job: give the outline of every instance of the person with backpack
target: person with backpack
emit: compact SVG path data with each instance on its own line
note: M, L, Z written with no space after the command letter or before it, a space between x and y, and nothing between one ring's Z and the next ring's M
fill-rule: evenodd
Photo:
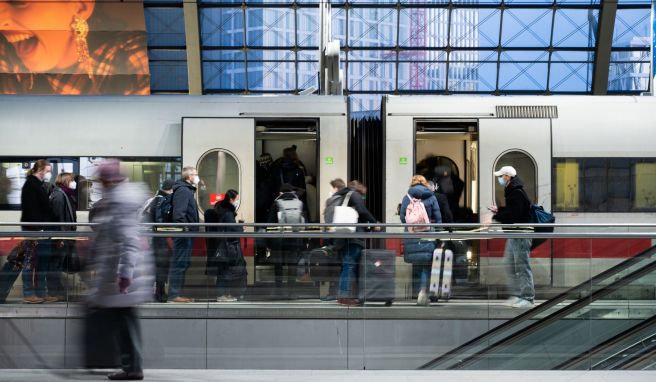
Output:
M532 242L530 238L509 238L506 242L504 253L504 260L508 281L508 287L510 296L506 303L517 308L529 308L533 306L535 294L533 275L530 265L530 251ZM504 187L505 207L501 208L494 206L488 208L494 213L493 220L503 224L519 224L531 222L530 211L531 202L523 189L523 183L513 166L504 166L494 173L500 185Z
M198 207L195 196L196 191L200 181L196 167L186 166L182 170L182 178L175 183L172 189L173 190L171 219L173 223L199 223L199 218ZM185 283L185 275L186 271L190 265L193 241L192 237L176 237L173 241L173 252L169 275L169 292L168 301L176 303L190 303L192 299L180 296ZM184 231L198 231L198 227L186 227Z
M172 198L174 181L171 179L165 179L156 195L148 201L142 212L142 221L153 223L170 223L172 220ZM159 302L167 302L166 287L171 259L172 249L169 242L171 238L163 237L153 237L151 243L155 259L156 274L155 281L155 300ZM163 228L152 226L153 232L161 231Z
M400 215L400 219L402 223L414 225L406 228L407 232L425 232L433 230L429 227L416 226L419 224L438 224L442 223L442 216L438 202L425 177L421 175L414 175L411 181L410 187L407 193L403 198L401 202ZM417 305L424 306L430 305L427 291L430 280L433 252L435 249L435 241L422 239L406 239L404 242L404 260L419 268L419 274L420 278Z
M63 172L57 175L55 182L55 186L49 198L54 221L65 223L75 223L77 219L76 211L77 207L74 201L74 197L77 186L72 173ZM75 244L75 240L57 240L53 242L53 252L48 265L48 269L46 273L46 281L48 292L52 299L56 298L59 300L65 298L66 291L62 281L62 271L64 271L64 261L68 256L69 260L73 255ZM76 231L77 227L68 225L64 225L57 228L63 231ZM69 268L65 271L71 271Z
M52 222L53 218L49 200L49 195L44 183L49 183L52 175L52 167L48 160L40 159L35 162L32 168L28 171L26 180L21 190L21 222ZM52 244L50 240L36 240L36 254L25 259L22 275L24 303L33 304L56 301L55 296L46 296L46 273L52 250ZM40 226L22 226L23 231L48 231L48 227Z
M269 240L269 249L272 255L274 266L274 271L276 294L282 297L295 298L294 291L296 282L297 270L297 266L303 246L303 240L299 238L282 238ZM281 190L279 195L275 200L270 210L268 223L278 223L281 227L281 231L285 230L290 231L289 229L282 227L287 224L302 224L306 222L306 217L304 205L300 198L296 194L294 186L286 183L281 186ZM286 288L283 289L283 267L287 265L287 279ZM300 231L299 227L292 227L291 231Z
M342 270L340 276L337 304L350 306L361 304L360 300L354 296L356 291L355 285L358 285L358 274L360 261L365 244L365 239L347 239L341 252L342 252ZM333 194L346 202L347 207L353 208L358 213L358 223L377 223L377 219L370 213L365 204L363 197L366 193L366 187L359 181L353 180L345 187ZM363 227L357 227L355 232L363 232L367 229Z

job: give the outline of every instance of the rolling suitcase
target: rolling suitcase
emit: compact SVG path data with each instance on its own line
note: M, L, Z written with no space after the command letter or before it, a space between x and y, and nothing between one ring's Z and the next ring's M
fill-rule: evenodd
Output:
M432 292L437 299L443 299L448 301L451 295L452 270L453 266L453 252L444 246L437 248L433 253L433 258L431 270L430 286L429 291Z
M310 279L315 282L338 282L341 266L341 260L338 252L329 246L322 246L324 247L316 248L310 251L308 263L309 264Z
M395 294L395 268L396 252L391 250L375 249L365 249L363 252L360 264L359 285L360 299L363 303L369 301L380 301L385 302L386 307L392 305Z

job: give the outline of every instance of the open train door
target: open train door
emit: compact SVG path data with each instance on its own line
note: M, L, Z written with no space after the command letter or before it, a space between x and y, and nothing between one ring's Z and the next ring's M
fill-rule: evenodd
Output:
M486 209L493 205L501 207L505 206L504 191L492 173L503 166L513 166L524 183L524 188L532 202L543 205L545 209L551 211L551 118L500 118L499 109L505 107L497 107L497 119L480 119L479 124L479 162L480 200L479 209L482 222L490 221L492 213ZM505 240L490 240L481 244L481 283L485 285L505 284L502 260ZM551 267L550 244L546 243L531 253L535 284L549 284L551 280ZM505 108L521 109L521 106L510 106Z
M223 192L229 189L234 189L239 192L241 201L237 219L249 222L254 222L255 196L254 174L255 164L255 121L251 118L182 118L182 160L183 166L195 166L203 183L196 194L201 216Z

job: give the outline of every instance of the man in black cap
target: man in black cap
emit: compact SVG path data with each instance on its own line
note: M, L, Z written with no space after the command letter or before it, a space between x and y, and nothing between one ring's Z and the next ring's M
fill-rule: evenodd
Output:
M152 242L152 246L155 257L156 272L155 291L155 300L159 302L167 302L166 285L168 278L169 268L172 250L167 237L153 237ZM151 208L152 221L156 223L171 223L171 212L172 188L175 182L171 179L166 179L149 205ZM163 231L166 227L153 227L153 231Z

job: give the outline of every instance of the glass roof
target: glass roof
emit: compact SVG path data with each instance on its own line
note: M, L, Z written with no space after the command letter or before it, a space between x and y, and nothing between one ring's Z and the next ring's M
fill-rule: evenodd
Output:
M355 97L354 111L379 108L380 94L591 94L601 5L599 0L451 0L332 0L332 38L341 41L345 93ZM280 92L295 93L310 87L318 87L318 57L319 13L318 0L198 0L199 11L203 88L204 93L253 93ZM649 90L650 56L650 0L619 0L613 34L608 90L615 93L632 94ZM145 1L150 43L158 65L181 65L169 51L184 52L184 24L181 1Z

